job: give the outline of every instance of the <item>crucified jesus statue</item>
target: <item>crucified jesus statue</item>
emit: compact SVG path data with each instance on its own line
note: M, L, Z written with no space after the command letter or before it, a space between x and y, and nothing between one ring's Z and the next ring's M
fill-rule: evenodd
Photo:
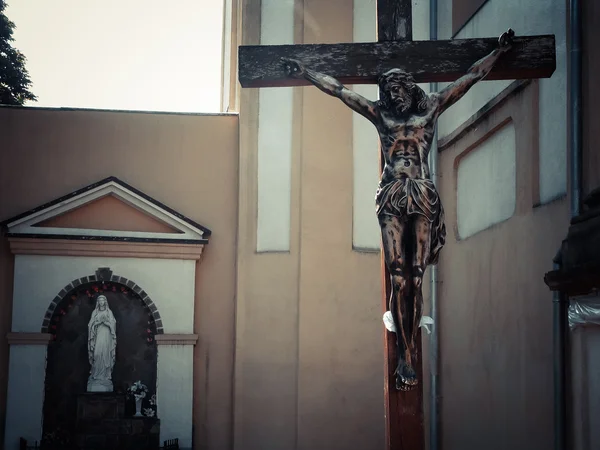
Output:
M287 76L299 78L303 77L327 94L338 98L350 108L371 121L378 131L384 163L376 198L376 211L381 230L384 257L391 279L392 290L388 307L395 325L397 348L396 389L408 391L419 385L416 372L418 330L423 310L422 279L427 266L437 264L440 251L445 243L446 230L444 222L444 212L439 195L430 177L428 158L437 120L442 113L466 94L469 89L489 73L502 54L510 50L514 33L511 29L499 36L498 47L485 57L473 64L466 74L439 92L427 95L414 81L411 75L399 69L391 69L379 77L380 101L373 102L348 89L334 78L305 67L297 60L283 59Z

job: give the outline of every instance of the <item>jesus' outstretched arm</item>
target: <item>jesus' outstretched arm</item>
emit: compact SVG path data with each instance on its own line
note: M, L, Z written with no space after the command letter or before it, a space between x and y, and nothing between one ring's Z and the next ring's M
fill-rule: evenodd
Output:
M514 31L510 29L501 35L498 41L499 46L488 55L473 64L466 74L448 86L438 93L432 94L432 98L438 103L437 110L438 115L443 112L463 97L467 93L469 89L488 75L499 58L505 53L511 49Z
M322 91L330 95L338 98L353 110L370 120L374 123L378 115L378 110L376 103L367 99L347 88L336 79L330 76L317 72L305 67L298 61L291 59L283 58L286 72L290 77L307 79Z

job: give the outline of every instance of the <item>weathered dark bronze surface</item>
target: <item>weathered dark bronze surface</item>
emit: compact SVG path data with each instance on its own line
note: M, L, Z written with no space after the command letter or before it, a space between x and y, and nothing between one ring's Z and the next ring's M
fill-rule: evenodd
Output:
M501 56L510 51L513 33L510 29L501 36L492 52L472 65L467 73L438 93L426 94L414 81L410 74L398 69L393 69L379 76L380 101L371 101L348 89L335 78L315 71L294 60L285 60L283 64L289 76L308 80L324 92L339 99L349 107L369 120L376 128L379 135L384 165L376 197L376 210L381 229L384 258L390 277L392 293L389 300L389 307L396 327L397 359L395 388L407 392L418 385L417 362L420 356L417 348L419 327L423 309L422 282L427 266L437 263L440 252L445 243L446 232L443 207L435 186L431 180L428 159L437 120L444 111L465 95L472 86L487 76Z
M376 84L380 74L394 68L400 68L412 74L415 82L453 82L470 69L473 61L490 54L498 45L495 38L445 41L412 41L411 0L377 0L378 43L367 43L320 45L240 46L239 51L239 68L238 77L242 87L303 86L318 81L301 76L289 77L285 67L280 64L282 58L299 60L315 72L329 73L332 77L328 81L340 84ZM384 332L385 370L384 374L386 450L421 450L425 448L423 417L423 397L422 384L414 385L412 390L397 390L395 377L397 357L402 355L392 333ZM554 35L519 37L512 40L513 50L487 71L486 80L546 78L551 76L556 68ZM382 274L385 294L384 303L386 310L389 297L395 297L386 263L382 260ZM420 339L418 327L413 350L416 356L413 362L416 378L420 379L422 373ZM454 92L463 95L468 87L458 85L454 83ZM413 286L412 266L408 265L405 276ZM411 243L404 241L408 245L407 260L413 259ZM415 231L414 219L403 225ZM387 162L382 152L382 179ZM386 193L381 192L380 200L392 200ZM352 108L353 97L348 96L344 101ZM425 196L430 200L438 196L436 191ZM443 215L441 205L435 215ZM439 232L444 220L438 220ZM419 152L420 159L429 149L429 143L426 152ZM359 103L356 107L363 110Z
M333 74L342 84L375 84L379 75L393 68L399 68L413 75L415 82L452 82L467 72L473 62L490 53L497 46L497 38L426 41L406 41L365 43L241 46L239 50L239 80L242 86L248 88L309 85L309 81L301 78L290 79L283 69L281 58L297 59L315 71ZM555 39L553 35L515 37L513 51L495 65L485 80L545 78L550 77L555 69Z

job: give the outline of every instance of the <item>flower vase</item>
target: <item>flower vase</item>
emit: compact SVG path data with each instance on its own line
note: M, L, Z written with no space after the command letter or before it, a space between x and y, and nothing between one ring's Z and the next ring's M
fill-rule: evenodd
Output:
M136 408L136 412L134 416L135 417L142 417L141 409L142 405L142 398L136 398L135 400Z

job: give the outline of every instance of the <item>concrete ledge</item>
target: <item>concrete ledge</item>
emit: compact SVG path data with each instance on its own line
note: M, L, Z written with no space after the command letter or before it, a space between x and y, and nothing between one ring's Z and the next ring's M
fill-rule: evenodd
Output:
M201 260L204 244L195 244L167 243L119 241L109 241L74 239L56 239L13 237L8 237L12 254L25 254L59 256L83 256L133 258L168 259Z
M22 332L8 332L7 335L8 345L47 345L52 338L52 334L48 333Z
M198 334L156 334L155 338L157 345L196 345L198 338Z

